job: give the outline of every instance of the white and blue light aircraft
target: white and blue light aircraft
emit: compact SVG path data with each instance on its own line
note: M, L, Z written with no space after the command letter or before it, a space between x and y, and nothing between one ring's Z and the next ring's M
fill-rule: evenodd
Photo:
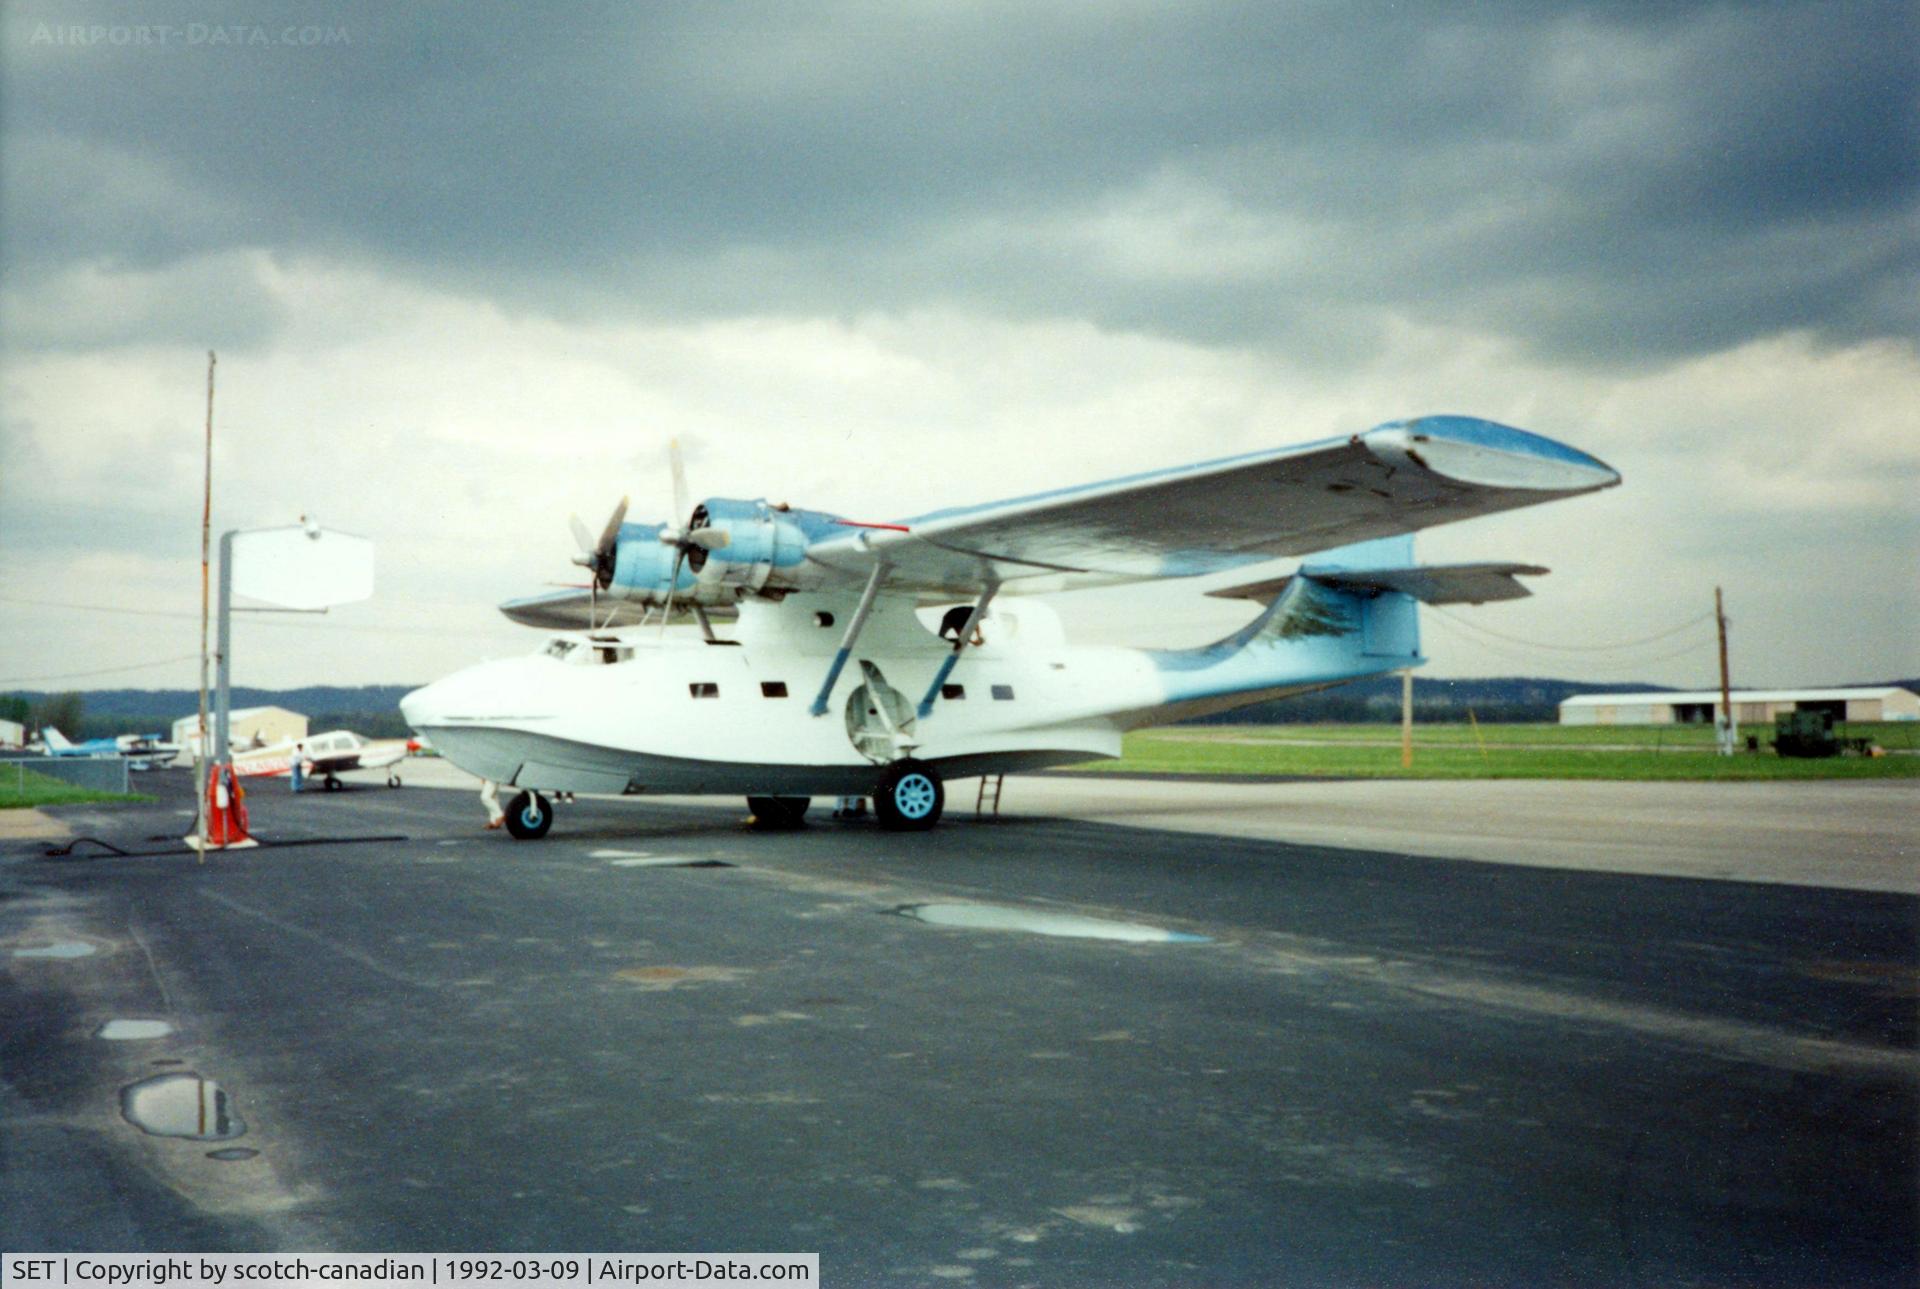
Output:
M57 728L49 726L41 731L41 742L47 756L57 758L126 758L130 769L143 771L161 767L171 762L180 750L178 745L166 742L160 734L128 734L73 743Z
M473 666L408 695L401 704L409 724L463 770L520 790L507 807L508 830L522 840L546 835L555 793L744 794L761 823L798 824L811 795L872 796L879 823L895 829L930 829L942 813L945 781L1119 756L1124 732L1422 664L1417 606L1527 596L1517 577L1547 570L1511 562L1424 566L1413 562L1411 533L1421 529L1615 486L1620 475L1590 455L1538 435L1470 417L1428 416L1341 437L873 525L757 500L708 499L689 509L677 448L672 457L679 526L624 523L624 500L596 543L575 521L591 586L505 603L503 613L534 626L588 628L555 637L536 655ZM1166 650L1070 646L1040 593L1215 574L1292 556L1293 570L1208 592L1266 605L1246 628L1204 647ZM690 611L702 626L698 638L605 630L609 614ZM711 625L718 609L738 615L724 639Z

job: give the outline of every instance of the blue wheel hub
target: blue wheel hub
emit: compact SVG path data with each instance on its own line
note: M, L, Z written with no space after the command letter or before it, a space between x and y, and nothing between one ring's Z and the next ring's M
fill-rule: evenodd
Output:
M894 803L903 817L916 820L926 818L935 806L936 790L934 783L926 774L912 773L900 778L893 791Z

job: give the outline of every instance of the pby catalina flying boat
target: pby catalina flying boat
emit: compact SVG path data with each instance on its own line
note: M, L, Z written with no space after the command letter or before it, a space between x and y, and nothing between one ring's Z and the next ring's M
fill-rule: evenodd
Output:
M1124 732L1422 664L1416 605L1508 599L1529 594L1516 578L1547 570L1515 563L1417 565L1410 535L1418 529L1604 489L1620 476L1593 456L1531 433L1474 418L1430 415L1343 437L873 524L761 501L711 498L689 507L677 447L672 451L677 525L626 523L624 499L596 542L574 521L590 586L502 604L507 616L539 626L586 625L587 633L556 636L535 656L480 664L409 694L401 704L406 720L463 770L520 790L506 811L515 838L543 837L554 819L548 793L743 793L761 823L797 824L811 795L872 795L879 822L894 829L929 829L942 814L945 781L1119 756ZM1301 560L1293 571L1209 592L1259 601L1265 609L1241 631L1203 647L1173 650L1071 647L1037 593L1214 574L1290 556ZM608 612L691 612L702 626L698 638L605 630ZM737 627L724 637L712 628L716 608L737 612Z

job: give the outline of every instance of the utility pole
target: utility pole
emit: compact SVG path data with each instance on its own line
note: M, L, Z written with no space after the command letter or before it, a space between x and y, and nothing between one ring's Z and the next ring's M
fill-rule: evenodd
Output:
M1715 614L1717 625L1722 717L1719 729L1719 749L1722 756L1732 756L1738 731L1731 702L1727 634L1727 619L1724 613L1721 587L1715 586Z
M207 836L208 730L208 671L210 526L211 516L211 469L215 366L217 360L214 351L208 351L204 462L201 587L202 591L201 650L198 720L199 734L195 767L198 811L195 832L196 845L200 858L204 862Z
M1402 731L1401 764L1404 770L1412 767L1412 709L1413 675L1411 668L1402 669Z

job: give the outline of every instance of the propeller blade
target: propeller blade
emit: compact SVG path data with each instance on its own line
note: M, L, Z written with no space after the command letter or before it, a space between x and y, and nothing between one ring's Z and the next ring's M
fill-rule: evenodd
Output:
M598 544L592 548L596 554L604 557L612 554L617 543L618 534L629 505L629 497L623 496L616 507L602 533Z
M622 496L596 543L589 531L577 515L569 515L570 527L581 552L571 562L594 572L593 586L596 590L611 586L617 555L618 534L628 507L629 499Z
M685 551L683 547L677 549L668 584L668 589L663 608L659 638L664 639L665 630L671 619L673 600L682 563L685 557Z
M669 457L674 499L674 515L677 522L684 523L691 514L691 503L681 451L677 438L669 442Z
M730 536L726 531L711 528L698 528L686 534L686 541L709 551L724 549L730 544Z

